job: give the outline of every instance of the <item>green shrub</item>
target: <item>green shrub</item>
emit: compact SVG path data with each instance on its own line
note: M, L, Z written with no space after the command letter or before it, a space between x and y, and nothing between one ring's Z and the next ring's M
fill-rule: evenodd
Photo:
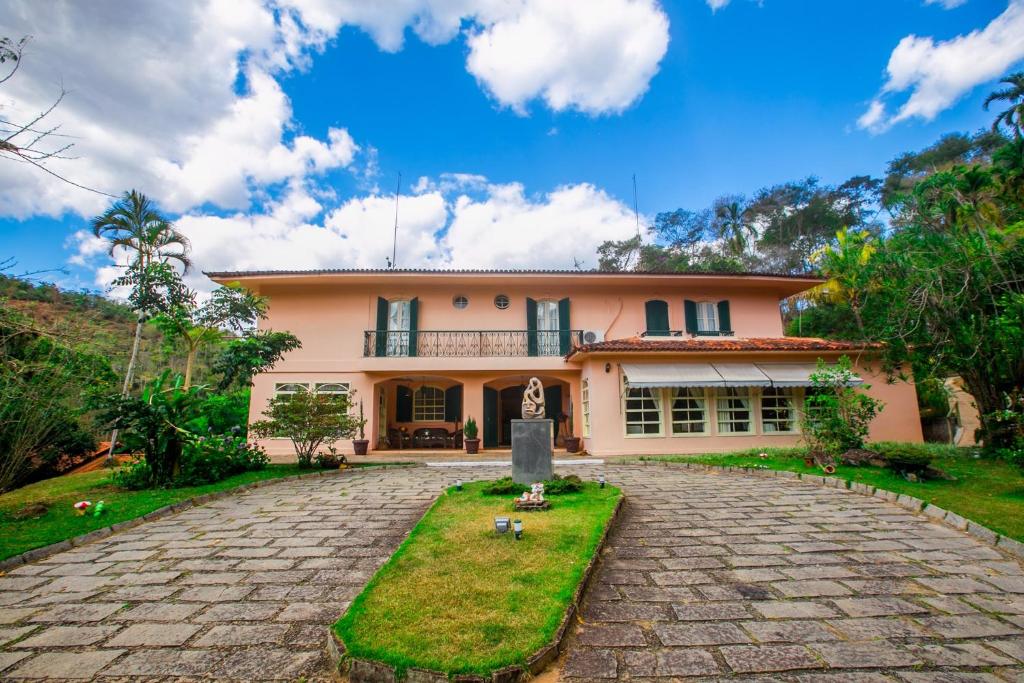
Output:
M342 464L347 462L346 456L338 452L334 446L328 446L326 453L322 452L317 453L313 460L313 464L323 469L338 469Z
M247 443L239 430L234 433L201 437L189 443L186 447L182 458L180 471L174 482L176 486L191 486L217 482L229 476L243 472L263 469L269 462L269 458L260 447Z
M843 355L836 365L832 366L819 359L816 371L810 375L813 386L805 398L805 409L802 425L804 436L813 451L820 451L830 455L837 455L850 449L864 447L870 423L882 408L884 404L853 387L855 376L850 358ZM865 384L864 389L871 388Z
M876 444L876 449L886 462L887 467L903 475L908 473L918 475L923 474L930 466L934 456L927 448L921 447L917 444L887 444Z
M113 472L111 476L111 481L114 485L124 489L133 490L141 490L149 488L153 485L153 472L146 460L143 457L123 465Z
M570 475L563 477L556 474L553 479L544 482L544 495L558 495L581 492L583 488L583 482L577 475ZM483 489L484 495L497 495L502 496L519 495L532 489L529 485L515 483L511 477L505 477L489 483Z

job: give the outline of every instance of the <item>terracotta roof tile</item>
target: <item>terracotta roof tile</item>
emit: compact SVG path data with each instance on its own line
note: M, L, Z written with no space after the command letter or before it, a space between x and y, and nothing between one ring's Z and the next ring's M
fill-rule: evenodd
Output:
M783 352L788 351L854 351L880 348L882 344L795 337L759 338L710 337L682 338L644 337L631 338L584 344L570 351L567 357L583 353L614 352L722 352L767 351Z

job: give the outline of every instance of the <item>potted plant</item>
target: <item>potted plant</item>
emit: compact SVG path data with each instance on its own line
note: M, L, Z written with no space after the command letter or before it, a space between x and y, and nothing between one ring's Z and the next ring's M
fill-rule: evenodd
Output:
M463 427L465 449L468 454L477 454L479 451L480 440L478 437L478 429L476 421L473 417L468 417Z
M359 418L357 422L358 432L359 438L353 440L354 455L366 455L368 448L368 441L365 437L364 429L366 421L364 416L363 401L359 401Z
M573 412L571 403L570 403L568 415L566 417L566 430L565 445L567 453L578 453L580 449L580 445L581 439L573 435Z

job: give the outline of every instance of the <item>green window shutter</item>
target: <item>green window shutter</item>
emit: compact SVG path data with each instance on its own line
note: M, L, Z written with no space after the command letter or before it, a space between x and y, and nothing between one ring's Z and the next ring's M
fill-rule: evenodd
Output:
M729 300L722 300L717 303L718 316L719 322L719 329L721 333L732 333Z
M570 298L564 298L558 301L559 327L559 353L564 356L569 353L571 347L570 318Z
M412 422L413 405L412 394L412 390L406 386L400 385L396 387L396 421L401 423L406 422Z
M497 447L498 443L498 404L499 394L497 390L489 387L484 387L483 392L483 425L482 432L483 444L485 448L490 448Z
M445 422L460 422L462 419L462 385L457 385L445 390L445 397L444 416Z
M648 336L667 336L670 329L669 324L669 311L667 302L660 300L650 300L645 303L646 319L646 329Z
M687 333L694 334L698 333L698 324L696 303L691 300L684 300L684 310L685 328Z
M529 356L538 356L537 316L537 302L530 298L526 298L527 351Z
M377 357L382 357L386 355L389 302L382 297L378 297L377 302L377 313L375 337L375 348L374 352Z
M413 298L410 302L409 342L409 356L413 357L417 356L417 342L418 320L418 298Z

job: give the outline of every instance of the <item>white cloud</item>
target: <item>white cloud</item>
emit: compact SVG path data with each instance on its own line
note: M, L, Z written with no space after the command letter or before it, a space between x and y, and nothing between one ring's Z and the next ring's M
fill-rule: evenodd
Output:
M966 4L967 0L924 0L926 5L941 5L945 10L953 9Z
M713 12L714 12L727 6L730 2L730 0L705 0L707 5L711 8Z
M882 132L895 124L915 117L930 121L975 87L997 78L1024 57L1024 0L1011 0L1007 9L984 28L944 41L912 35L903 38L891 54L887 67L888 79L881 92L858 122L859 126L875 132ZM895 94L908 91L909 95L890 117L886 115L884 102Z
M635 216L627 206L590 184L563 186L539 198L526 197L522 184L490 185L487 197L477 201L461 195L454 203L453 218L443 242L450 263L455 267L508 268L530 267L573 268L574 258L594 265L597 246L604 241L627 239L636 233Z
M645 92L667 49L669 37L667 16L653 0L590 0L584 4L558 0L530 0L523 3L518 13L471 32L467 40L470 50L466 67L500 103L522 113L530 100L540 98L553 110L575 109L591 114L623 111Z

